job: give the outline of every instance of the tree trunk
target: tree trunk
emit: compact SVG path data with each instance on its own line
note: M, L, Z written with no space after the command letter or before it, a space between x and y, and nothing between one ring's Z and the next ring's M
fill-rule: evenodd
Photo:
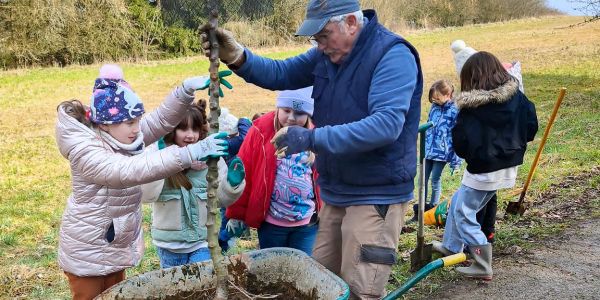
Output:
M217 197L218 179L218 169L217 165L218 159L210 158L207 163L209 168L207 176L208 184L207 194L208 194L208 212L206 227L207 225L207 236L211 257L216 275L217 281L217 285L215 299L228 299L228 274L218 241L218 235L216 223L220 211L219 206L219 201ZM218 9L217 5L212 5L209 21L210 28L208 36L211 45L210 56L210 65L209 70L211 82L209 89L210 93L209 104L210 109L209 128L209 133L216 133L219 129L218 118L220 114L219 99L219 79L218 75L219 61L219 49L215 31L218 24ZM218 1L211 1L212 4L218 4Z

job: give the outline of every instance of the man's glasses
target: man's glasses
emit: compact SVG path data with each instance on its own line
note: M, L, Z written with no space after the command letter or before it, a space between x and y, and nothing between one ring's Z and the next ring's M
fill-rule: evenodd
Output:
M329 31L325 31L325 32L317 34L318 35L311 36L308 40L311 44L312 46L317 47L318 47L319 44L322 45L326 43L330 32Z

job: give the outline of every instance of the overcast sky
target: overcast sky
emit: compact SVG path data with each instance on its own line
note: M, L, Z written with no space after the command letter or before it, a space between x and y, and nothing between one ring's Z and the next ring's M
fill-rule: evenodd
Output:
M580 7L580 4L572 3L568 0L546 0L546 4L547 3L549 7L555 8L567 14L572 15L584 15L584 13L575 10L574 8L576 8Z

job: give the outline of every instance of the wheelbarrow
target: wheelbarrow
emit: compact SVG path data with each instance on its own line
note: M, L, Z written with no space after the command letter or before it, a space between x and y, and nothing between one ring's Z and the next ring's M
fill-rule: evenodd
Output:
M464 262L466 259L466 255L463 253L458 253L456 254L437 259L429 263L419 270L415 275L405 282L402 286L386 295L382 300L393 300L399 298L407 292L417 283L434 271L440 268L455 265Z
M230 299L247 299L262 293L263 298L284 299L311 299L344 300L349 298L350 293L348 285L341 279L323 267L303 252L289 248L271 248L256 250L224 258L228 264L229 280L238 287L246 290L244 297L235 298L235 289L230 289ZM98 300L119 299L213 299L216 281L213 274L212 261L205 262L152 271L129 278L105 291L94 299ZM457 264L467 260L464 252L437 259L425 266L399 288L386 295L383 299L388 300L398 299L407 292L417 283L434 271L440 268ZM261 288L269 288L269 294L265 295Z
M289 248L271 248L251 251L237 255L225 257L229 275L230 291L229 299L269 298L278 299L322 299L341 300L348 299L350 294L348 285L341 279L301 251ZM216 282L211 261L207 261L153 271L132 277L112 287L99 295L96 299L212 299L215 292Z

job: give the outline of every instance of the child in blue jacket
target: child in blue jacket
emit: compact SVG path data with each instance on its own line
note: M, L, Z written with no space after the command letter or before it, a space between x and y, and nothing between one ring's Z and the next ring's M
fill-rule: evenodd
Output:
M442 172L447 163L450 163L450 170L451 176L460 166L461 160L454 152L451 134L451 130L456 122L458 111L452 99L454 87L451 83L445 80L439 80L433 83L429 91L428 99L432 104L427 121L433 123L433 127L426 131L425 146L425 204L426 202L425 211L430 209L439 203L442 188L441 179ZM417 221L418 204L412 206L415 213L411 222ZM427 203L428 189L428 182L431 177L431 195Z

